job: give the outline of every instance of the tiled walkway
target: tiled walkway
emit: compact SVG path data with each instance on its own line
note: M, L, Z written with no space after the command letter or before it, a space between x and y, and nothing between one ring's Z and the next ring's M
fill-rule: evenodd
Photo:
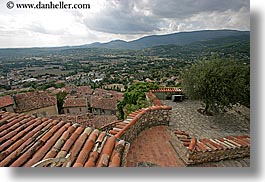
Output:
M136 167L138 163L146 162L157 165L163 167L183 167L185 166L181 160L178 157L175 151L169 142L170 137L166 126L158 126L146 130L140 133L135 141L132 143L129 151L127 160L128 162L127 166L130 167Z

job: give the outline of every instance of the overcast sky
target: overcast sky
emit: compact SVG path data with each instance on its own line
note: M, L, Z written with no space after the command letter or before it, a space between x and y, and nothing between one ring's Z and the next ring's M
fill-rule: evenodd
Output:
M36 9L32 10L26 9L8 9L5 4L10 0L1 0L0 5L0 48L17 47L34 47L72 45L80 45L95 42L106 42L111 40L120 39L130 41L147 35L158 34L164 34L185 31L191 31L209 29L225 29L250 30L250 25L249 19L250 17L249 0L64 0L65 3L90 3L90 9L76 10L42 10ZM49 2L57 3L63 0L12 0L16 3Z

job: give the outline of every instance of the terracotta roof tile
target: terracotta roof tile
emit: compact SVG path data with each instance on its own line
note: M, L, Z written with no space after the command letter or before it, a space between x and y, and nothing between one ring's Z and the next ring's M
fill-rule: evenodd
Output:
M113 153L111 158L109 167L119 167L121 162L122 155L124 148L125 143L122 139L121 141L119 141L117 145L116 145Z
M108 138L103 148L100 156L99 161L97 165L99 167L104 167L108 166L108 161L109 163L110 156L113 150L113 148L115 144L116 138L115 136L110 136L112 137Z
M99 130L87 127L87 128L78 127L69 123L62 121L44 118L36 118L29 115L21 114L14 114L6 112L0 112L2 119L1 118L2 126L6 129L1 130L2 136L0 136L1 143L0 144L0 166L31 166L45 159L65 157L70 153L70 161L67 165L76 167L101 166L120 166L121 164L123 150L125 146L130 146L125 142L119 142L114 136L110 136L105 132L100 132ZM44 164L50 166L66 166L66 163L62 164L53 163L55 164ZM14 126L10 124L14 122Z
M77 158L76 163L75 162L74 167L80 167L82 165L83 167L85 163L89 156L90 151L91 152L93 145L94 147L95 141L99 133L99 131L98 130L94 130L90 135L86 141L86 144L85 142L84 146L79 155Z
M57 141L54 145L52 149L47 153L43 159L54 158L60 150L64 144L65 142L75 130L76 128L74 126L70 126L61 136L59 140L57 140Z
M76 141L71 151L71 162L74 163L79 154L80 151L85 143L86 140L88 136L91 132L92 129L90 128L86 128L84 131L79 137Z
M43 119L42 122L43 120L42 124L38 125L35 129L30 131L26 131L29 132L19 140L17 140L15 144L11 146L6 150L2 153L2 151L0 155L4 153L6 158L2 161L0 162L0 166L5 166L9 164L11 162L17 157L18 157L23 150L31 143L36 139L34 139L36 136L36 132L37 130L38 131L46 125L48 124L48 120L44 121ZM34 131L35 130L36 128L36 131Z
M96 163L96 162L98 159L99 154L98 153L97 151L93 151L90 155L88 161L86 162L84 167L95 167Z
M28 161L25 165L25 167L29 167L31 166L43 158L45 155L51 148L60 136L70 125L68 122L67 124L66 124L62 127L59 129L55 130L56 132L46 144L39 150L35 153L31 160ZM56 129L57 124L54 128Z
M0 97L0 108L6 107L14 104L12 97L8 95Z

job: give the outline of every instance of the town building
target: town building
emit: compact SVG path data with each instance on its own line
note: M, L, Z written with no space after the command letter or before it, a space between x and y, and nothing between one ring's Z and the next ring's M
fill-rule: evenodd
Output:
M66 98L64 101L63 108L64 114L77 114L75 115L82 114L86 114L88 111L88 106L87 99L85 98L76 98L70 97L72 98Z
M98 96L91 96L91 104L92 114L95 115L116 115L117 105L117 99L113 98L106 98Z
M121 101L123 98L123 93L115 91L102 89L100 88L96 88L98 89L95 89L92 96L91 95L90 103L91 111L93 115L116 115L117 105L118 101Z

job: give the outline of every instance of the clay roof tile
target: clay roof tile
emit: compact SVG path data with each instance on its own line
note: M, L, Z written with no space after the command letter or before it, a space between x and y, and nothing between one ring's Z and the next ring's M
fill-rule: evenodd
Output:
M89 166L120 166L120 162L122 157L122 148L124 148L124 142L117 142L116 137L110 136L105 132L101 132L97 129L78 127L69 123L62 121L44 118L35 118L29 115L13 114L5 112L1 112L2 120L8 132L4 133L0 132L4 135L0 138L3 142L0 145L0 166L31 166L45 159L65 157L67 154L71 154L70 156L71 162L67 165L76 167ZM61 166L61 164L53 164L50 166ZM10 125L11 123L15 123L15 125Z

